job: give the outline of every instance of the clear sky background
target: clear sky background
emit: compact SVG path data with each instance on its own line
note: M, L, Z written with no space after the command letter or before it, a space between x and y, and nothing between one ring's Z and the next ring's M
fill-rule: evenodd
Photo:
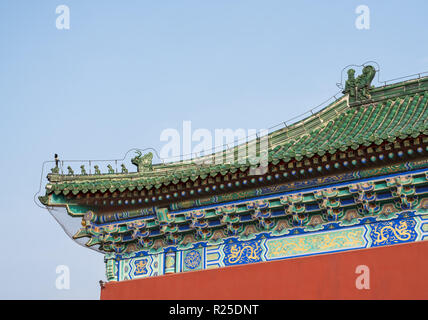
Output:
M106 280L103 255L78 245L70 239L47 211L36 206L32 197L38 191L42 164L56 153L63 159L102 159L121 158L131 148L161 148L160 134L166 127L181 130L183 120L191 120L193 129L238 128L262 129L289 119L315 106L337 92L342 68L350 64L360 64L372 59L381 66L381 81L428 70L428 1L367 0L363 1L205 0L118 1L72 0L42 1L0 0L0 123L1 157L0 212L1 216L0 299L98 299L100 290L98 280ZM62 3L70 7L70 30L57 30L55 8ZM355 27L356 7L363 4L370 8L370 30L359 30ZM58 290L55 286L57 265L67 265L70 269L70 290Z

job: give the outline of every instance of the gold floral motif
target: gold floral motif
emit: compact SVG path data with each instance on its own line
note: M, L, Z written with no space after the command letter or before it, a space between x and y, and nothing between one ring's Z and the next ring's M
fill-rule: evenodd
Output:
M365 245L365 241L363 236L364 232L364 228L358 228L360 229L344 230L312 235L289 237L283 239L269 240L267 242L269 258L284 257L288 256L305 254L315 252L320 252L329 250L350 248L353 247L361 247Z

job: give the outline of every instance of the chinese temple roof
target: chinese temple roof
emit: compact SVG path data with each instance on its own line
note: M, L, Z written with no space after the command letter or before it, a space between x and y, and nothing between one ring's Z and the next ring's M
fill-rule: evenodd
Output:
M354 79L353 73L348 72L348 81L341 97L320 111L292 125L270 133L268 137L268 164L289 163L349 150L356 150L363 146L380 145L386 142L392 143L398 139L415 138L421 135L428 135L428 76L416 79L373 88L370 83L374 76L374 68L365 67L362 75ZM112 170L108 173L102 173L96 168L96 174L75 174L71 171L67 174L61 174L54 168L48 176L49 182L46 187L46 194L65 195L69 194L126 191L158 189L172 184L184 183L237 172L244 173L258 165L246 159L245 163L215 164L200 164L214 155L203 157L196 159L164 164L152 164L152 157L150 153L143 156L139 153L132 161L138 168L138 172L130 172L116 173ZM40 197L42 203L46 197ZM235 153L239 147L235 147Z

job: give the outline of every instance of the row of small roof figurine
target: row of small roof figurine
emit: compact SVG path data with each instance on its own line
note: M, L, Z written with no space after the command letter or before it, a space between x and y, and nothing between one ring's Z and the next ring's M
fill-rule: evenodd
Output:
M55 174L59 174L59 163L60 161L57 153L54 156L55 163L55 167L51 169L52 173ZM111 165L109 165L111 164L107 165L108 170L108 174L114 174L115 172ZM101 174L101 172L98 165L94 165L95 175ZM81 175L87 175L84 165L80 165L81 171ZM121 172L124 173L128 173L128 171L124 164L121 164ZM69 166L67 167L68 171L68 175L74 175L74 173L73 169Z
M95 165L94 167L95 173L93 174L97 175L102 173L101 172L98 165ZM111 164L107 165L108 170L108 174L114 174L115 172L111 165L109 165ZM84 164L80 166L81 170L81 175L87 175ZM126 168L124 164L121 164L121 172L124 173L128 173L128 169ZM74 173L73 169L69 166L67 167L68 171L68 175L74 175Z

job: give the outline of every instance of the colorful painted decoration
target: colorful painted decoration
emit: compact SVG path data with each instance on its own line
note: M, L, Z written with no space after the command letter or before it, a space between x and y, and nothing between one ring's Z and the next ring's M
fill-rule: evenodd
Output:
M106 272L108 281L120 281L161 275L254 263L419 241L428 240L428 121L428 77L418 78L379 87L371 85L377 70L368 64L357 77L354 69L349 69L342 96L320 111L290 126L270 133L266 164L252 163L248 157L240 162L200 165L195 160L164 164L153 164L153 153L137 151L130 163L136 166L136 171L130 172L124 163L115 161L115 169L106 162L107 172L102 172L96 164L92 174L89 160L89 174L80 162L80 174L75 174L71 166L58 166L58 161L48 174L45 194L38 199L48 207L64 207L69 216L77 220L78 228L66 231L87 246L105 254Z

